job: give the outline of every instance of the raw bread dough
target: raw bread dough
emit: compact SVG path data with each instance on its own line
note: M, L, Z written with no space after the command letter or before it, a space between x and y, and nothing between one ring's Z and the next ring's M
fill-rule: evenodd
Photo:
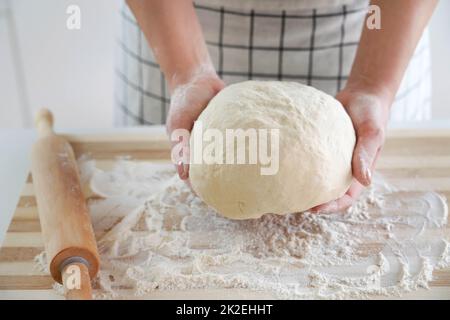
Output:
M208 204L224 216L235 219L257 218L266 213L286 214L294 212L300 212L342 196L348 188L352 179L351 160L356 138L351 120L341 104L331 96L312 87L292 82L262 81L248 81L228 86L213 98L194 126L191 137L191 154L190 181L195 192ZM220 164L192 163L192 157L199 145L194 138L201 122L203 132L211 128L219 129L226 136L225 129L245 129L252 128L279 129L279 171L274 175L261 175L261 163L258 158L257 164ZM223 163L230 146L229 141L225 141L223 159ZM203 151L207 153L206 148L203 142Z

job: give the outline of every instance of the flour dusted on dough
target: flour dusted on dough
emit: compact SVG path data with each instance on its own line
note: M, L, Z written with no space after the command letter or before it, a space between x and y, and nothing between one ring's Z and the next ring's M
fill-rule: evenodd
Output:
M248 152L250 141L245 145L235 145L231 140L224 141L222 164L191 163L189 176L193 188L204 201L226 217L238 219L258 218L266 213L285 214L304 211L318 205L339 198L347 191L352 179L351 163L355 141L355 134L351 120L341 104L331 96L312 87L293 82L267 81L245 81L227 87L214 97L199 117L194 127L191 137L191 156L196 154L197 149L211 158L215 151L200 145L194 137L201 131L205 132L210 129L219 130L226 138L226 130L235 129L250 130L279 129L279 161L278 172L273 175L261 175L261 168L265 166L259 161L255 164L230 164L226 161L228 154L238 154L244 147Z
M89 205L101 256L101 269L96 280L100 288L96 293L97 298L127 298L124 288L139 296L150 295L159 290L220 289L242 288L266 293L278 298L299 299L319 299L368 298L382 296L400 296L408 292L428 287L435 269L448 267L450 263L449 240L446 231L448 210L445 198L433 192L414 192L398 190L387 184L379 177L375 177L374 185L365 192L354 206L345 213L322 215L313 214L265 215L259 219L238 221L226 219L209 208L176 176L172 165L166 165L119 160L113 169L107 171L93 170L96 162L84 158L80 167L89 170L91 188L102 194L105 198L90 201ZM38 259L43 264L43 255Z

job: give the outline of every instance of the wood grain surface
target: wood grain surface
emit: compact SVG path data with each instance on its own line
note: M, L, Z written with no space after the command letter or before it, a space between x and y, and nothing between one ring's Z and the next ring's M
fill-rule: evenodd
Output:
M0 251L0 299L62 299L52 288L54 282L50 275L37 269L33 260L35 256L43 250L43 246L31 174L24 183L23 190L4 242ZM410 189L419 191L432 189L450 199L450 130L404 130L398 129L389 131L384 149L377 165L377 169L389 182L399 186L406 186ZM146 135L142 134L127 134L123 135L65 135L72 145L77 156L87 153L97 160L97 166L102 169L110 169L118 156L128 156L138 161L146 161L165 162L170 160L169 143L163 134ZM267 293L237 289L235 290L198 290L176 291L158 291L142 298L162 299L167 298L206 298L211 299L270 298ZM450 299L450 268L436 271L429 290L423 289L407 294L401 298L424 299ZM125 289L122 296L131 296ZM450 233L450 227L445 229Z

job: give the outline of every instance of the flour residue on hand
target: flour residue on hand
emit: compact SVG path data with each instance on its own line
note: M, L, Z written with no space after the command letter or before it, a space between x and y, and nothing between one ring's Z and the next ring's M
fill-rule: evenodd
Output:
M368 298L380 296L399 296L407 292L428 287L433 278L433 270L450 266L448 233L446 229L448 209L445 198L434 192L414 192L397 190L378 176L353 207L346 212L321 215L308 212L280 216L267 214L260 219L237 221L222 217L196 197L185 183L179 180L171 164L159 164L119 159L112 170L105 171L95 168L95 161L83 157L80 164L83 180L89 182L91 191L98 196L88 201L101 257L101 268L97 280L97 297L121 297L121 289L132 290L136 296L150 294L156 290L214 289L241 288L269 293L277 298L299 299L336 298Z

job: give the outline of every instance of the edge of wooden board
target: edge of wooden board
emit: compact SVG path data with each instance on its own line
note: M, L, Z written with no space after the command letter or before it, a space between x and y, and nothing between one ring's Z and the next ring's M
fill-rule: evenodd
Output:
M141 142L145 143L152 142L170 143L168 137L164 130L158 130L146 133L145 130L139 132L126 132L128 131L113 133L103 133L81 134L60 134L71 143L87 143L92 142L96 143L107 142ZM431 137L429 138L436 137L450 138L450 128L446 129L420 128L413 129L394 128L386 130L386 134L387 138L420 137L424 138Z

